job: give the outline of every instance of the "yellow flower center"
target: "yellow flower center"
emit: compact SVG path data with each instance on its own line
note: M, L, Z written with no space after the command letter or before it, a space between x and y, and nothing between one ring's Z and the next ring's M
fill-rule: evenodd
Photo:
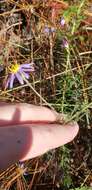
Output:
M11 65L9 68L10 72L13 73L17 73L19 69L20 65L16 63L16 64Z

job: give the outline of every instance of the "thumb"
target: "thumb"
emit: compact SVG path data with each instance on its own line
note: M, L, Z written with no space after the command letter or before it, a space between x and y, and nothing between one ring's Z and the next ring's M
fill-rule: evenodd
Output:
M0 169L4 169L8 167L10 165L20 160L21 161L29 159L40 155L46 152L51 149L56 148L73 140L76 135L77 135L79 128L77 124L78 123L71 123L66 125L50 124L35 124L19 125L13 126L7 127L9 126L4 127L0 127Z
M21 161L36 157L48 151L49 150L56 148L65 144L73 140L76 135L77 135L79 128L78 124L75 122L73 122L66 125L54 124L47 124L43 125L41 124L37 125L35 124L29 127L31 131L32 137L32 143L27 153L21 160Z

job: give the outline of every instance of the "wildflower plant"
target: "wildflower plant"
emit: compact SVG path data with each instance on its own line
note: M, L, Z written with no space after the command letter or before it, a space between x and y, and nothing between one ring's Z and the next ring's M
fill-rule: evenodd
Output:
M86 14L84 15L86 5L84 0L77 1L55 0L40 0L42 1L34 0L30 1L30 0L12 0L2 1L0 3L0 73L0 100L11 101L11 90L3 91L2 85L5 81L4 89L12 89L17 84L21 87L13 89L14 93L12 93L13 101L16 101L16 96L15 89L22 89L17 91L18 102L22 102L31 103L39 105L45 105L65 114L69 117L68 121L75 120L81 122L81 127L86 125L90 127L90 121L92 120L90 116L90 111L92 108L92 90L91 83L92 85L91 54L92 56L91 49L92 46L91 41L92 36L90 32L91 28L88 21L86 27L83 19ZM44 182L48 183L48 181L52 183L52 179L57 179L57 172L59 175L59 171L54 173L52 163L55 167L55 172L58 165L58 161L57 157L59 154L55 152L53 159L53 162L51 161L51 171L48 166L48 172L43 172L45 176L42 176L39 169L41 162L35 168L35 163L29 164L30 168L27 168L25 163L20 163L18 166L19 169L14 171L14 167L10 170L6 170L5 176L0 174L0 185L2 185L1 189L24 189L24 185L20 187L24 179L24 175L25 175L29 172L31 167L34 172L31 184L33 189L40 188L32 183L35 182L35 176L42 181L37 180L37 185ZM77 154L86 156L84 145L81 143L82 147L78 151L78 144L74 143L74 148L71 147L71 153L66 154L68 150L63 149L62 163L62 167L64 171L64 176L61 189L67 189L68 187L72 188L72 182L75 188L76 180L71 182L71 173L77 180L79 186L83 180L85 183L85 176L90 174L90 170L87 174L87 163L84 159L85 167L83 167L83 175L80 176L81 159L77 165ZM34 73L34 62L29 62L25 63L25 59L36 60L35 74L32 83L31 85L30 75ZM89 142L89 135L85 134L85 145L91 146L91 139ZM19 179L20 181L17 181L18 173L16 172L20 170L23 177ZM27 88L27 93L23 85L25 82L29 88ZM61 177L60 175L60 179L54 183L60 185ZM28 185L25 189L29 189L28 180L23 182ZM68 162L67 158L71 157L72 163ZM14 181L14 188L10 187ZM10 64L10 60L15 60L15 61ZM7 79L3 80L7 74ZM80 152L83 147L84 152ZM50 180L50 174L52 170L52 174ZM47 159L45 156L46 163L47 165ZM36 172L37 167L37 175L34 175ZM26 93L29 95L27 99ZM68 171L72 172L68 175ZM75 176L77 172L79 176ZM15 183L16 180L18 188ZM34 93L30 93L31 90ZM70 169L70 163L72 167ZM46 180L46 174L48 175ZM47 186L43 188L47 189ZM61 175L61 168L60 169L60 173ZM92 18L90 22L92 23Z

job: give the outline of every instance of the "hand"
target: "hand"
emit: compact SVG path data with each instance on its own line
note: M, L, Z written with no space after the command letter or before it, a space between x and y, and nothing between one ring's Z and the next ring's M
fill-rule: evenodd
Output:
M1 103L0 106L0 170L7 168L9 166L14 163L18 161L23 161L40 155L54 148L56 148L69 142L74 139L78 132L79 128L77 124L78 123L70 123L66 125L56 124L53 123L55 122L57 117L57 113L45 107L40 106L36 106L28 104L7 104Z

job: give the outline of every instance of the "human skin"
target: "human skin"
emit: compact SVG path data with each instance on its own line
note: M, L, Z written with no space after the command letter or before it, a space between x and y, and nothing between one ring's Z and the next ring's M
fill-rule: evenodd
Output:
M36 106L28 104L9 104L1 103L0 106L0 170L6 169L8 167L12 164L20 160L21 161L27 160L43 154L49 150L56 148L65 144L73 140L76 135L77 135L79 128L78 124L76 122L65 124L67 125L55 123L58 115L58 113L49 109L45 107L40 106Z

